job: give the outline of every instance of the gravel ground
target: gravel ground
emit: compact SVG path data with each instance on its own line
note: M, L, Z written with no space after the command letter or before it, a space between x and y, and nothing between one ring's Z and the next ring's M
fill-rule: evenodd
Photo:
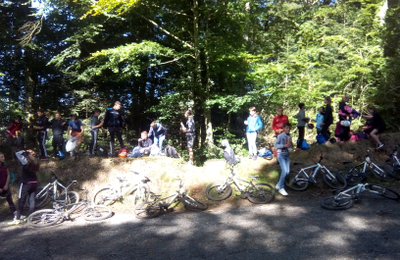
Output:
M57 226L41 229L30 228L27 224L16 226L7 226L7 221L0 222L0 259L148 259L322 259L326 260L335 259L400 259L400 210L398 202L371 195L364 195L361 203L355 204L353 208L343 211L331 211L320 208L319 203L321 196L306 196L291 193L286 199L279 196L272 203L265 205L254 205L245 200L237 206L222 202L219 206L203 212L178 211L164 214L157 218L148 220L136 220L133 214L116 214L105 222L91 223L80 220L73 222L67 221Z

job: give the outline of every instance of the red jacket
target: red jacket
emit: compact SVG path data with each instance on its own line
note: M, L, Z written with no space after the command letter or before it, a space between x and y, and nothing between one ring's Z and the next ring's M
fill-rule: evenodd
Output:
M277 136L282 132L277 132L277 130L282 129L283 131L283 124L285 123L289 123L288 117L287 115L283 115L281 116L275 116L273 120L272 127L274 131L276 136Z
M14 137L16 135L16 131L21 131L22 129L22 125L21 123L17 123L13 122L12 125L11 123L7 129L7 133L11 136Z

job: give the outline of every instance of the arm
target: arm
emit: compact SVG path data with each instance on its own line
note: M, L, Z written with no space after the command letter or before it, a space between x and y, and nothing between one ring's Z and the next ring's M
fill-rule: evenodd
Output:
M152 127L151 126L148 133L148 137L151 137L153 135L154 131Z
M279 134L276 140L274 145L275 147L275 148L279 149L284 148L283 144L281 144L282 140L282 136L280 135Z
M26 158L23 154L27 151L24 150L23 150L16 152L16 156L21 163L23 165L27 165L28 163L27 159Z
M259 131L263 126L263 124L260 117L258 115L257 117L256 126L255 127L255 131Z
M80 131L79 135L83 135L84 131L84 129L83 125L80 126L81 132Z
M9 188L10 174L9 170L7 168L7 179L5 185L2 189L2 191L8 190Z
M278 130L276 124L275 120L276 122L275 118L277 117L274 117L272 124L272 128L275 133L277 130Z

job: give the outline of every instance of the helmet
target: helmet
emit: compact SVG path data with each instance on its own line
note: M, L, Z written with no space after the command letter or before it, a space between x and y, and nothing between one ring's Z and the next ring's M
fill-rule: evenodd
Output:
M124 147L123 150L122 148L118 154L118 157L127 157L128 153L126 149Z
M349 122L351 121L346 120L342 120L340 124L341 124L341 126L345 127L349 127L351 123Z
M307 123L307 127L310 129L313 129L314 128L314 124L310 123L308 125Z

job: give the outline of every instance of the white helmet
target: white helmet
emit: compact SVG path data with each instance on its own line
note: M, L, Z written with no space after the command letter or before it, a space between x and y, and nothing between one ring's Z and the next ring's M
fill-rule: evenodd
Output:
M349 127L351 123L349 122L351 121L346 120L342 120L341 122L341 126L348 127Z

